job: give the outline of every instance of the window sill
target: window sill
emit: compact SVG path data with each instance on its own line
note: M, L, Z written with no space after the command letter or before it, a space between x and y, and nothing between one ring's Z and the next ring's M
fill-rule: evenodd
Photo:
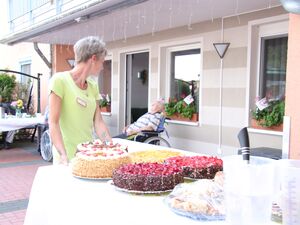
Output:
M110 112L101 112L101 115L106 116L111 116L113 114Z
M265 134L277 136L282 136L283 134L283 132L279 131L275 131L265 130L252 128L248 128L248 132L251 133Z
M198 126L199 124L199 122L190 122L175 120L170 120L166 119L166 122L172 124L184 125L191 126Z

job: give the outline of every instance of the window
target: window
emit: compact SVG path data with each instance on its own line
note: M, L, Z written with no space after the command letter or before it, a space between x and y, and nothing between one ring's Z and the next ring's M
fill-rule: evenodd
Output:
M30 75L31 75L31 61L24 61L26 62L21 62L20 65L20 70L21 70L20 72ZM27 85L27 84L31 83L31 78L30 78L26 76L21 75L20 78L20 83Z
M98 79L99 90L102 98L100 101L100 106L103 106L101 109L102 112L111 112L111 87L112 69L112 60L105 60L104 64L103 65L103 69ZM102 105L101 104L102 102L104 104Z
M193 114L199 114L199 99L200 81L201 59L200 52L201 52L200 48L196 48L195 46L190 46L190 48L185 48L185 49L181 47L172 49L169 51L170 63L170 84L169 95L170 99L174 101L181 102L185 100L186 104L193 107ZM199 121L193 117L193 119L190 116L189 119L193 121ZM192 97L188 101L188 97ZM179 113L182 115L185 113Z
M288 36L282 36L280 37L271 37L261 39L261 62L260 69L259 92L259 96L262 98L267 97L271 99L280 99L284 98L285 94L286 76L287 54L287 44Z

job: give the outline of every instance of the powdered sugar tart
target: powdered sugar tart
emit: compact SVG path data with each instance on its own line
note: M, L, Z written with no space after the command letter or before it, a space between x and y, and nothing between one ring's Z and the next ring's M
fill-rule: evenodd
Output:
M82 143L77 146L77 152L75 157L72 163L72 172L74 176L84 178L96 179L111 178L114 170L125 164L130 163L130 159L127 151L127 147L119 144L108 143L108 144L103 143L99 140L94 140L94 141Z
M132 163L138 163L151 162L155 162L162 163L163 162L168 158L183 155L181 152L170 150L145 150L143 151L139 151L130 153L129 155L131 159Z

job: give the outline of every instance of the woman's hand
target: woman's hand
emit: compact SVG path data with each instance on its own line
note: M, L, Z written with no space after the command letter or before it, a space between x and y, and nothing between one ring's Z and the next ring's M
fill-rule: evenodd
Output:
M67 166L68 166L69 162L68 158L66 154L62 154L64 155L61 155L60 160L60 164Z
M99 137L102 142L112 142L112 139L108 129L105 124L102 118L101 112L100 111L100 107L96 107L96 109L94 117L94 123L95 131L98 137ZM99 103L97 100L96 105L99 105Z

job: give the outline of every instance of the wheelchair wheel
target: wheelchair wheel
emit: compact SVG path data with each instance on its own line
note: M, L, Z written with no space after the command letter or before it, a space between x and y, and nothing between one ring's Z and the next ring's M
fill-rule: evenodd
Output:
M164 138L160 137L151 137L147 139L144 142L144 143L156 145L168 147L172 147L171 146L168 141L167 142Z
M52 143L50 137L49 130L47 130L42 134L41 139L41 146L40 144L41 151L41 155L44 160L48 162L52 161L53 157L52 152Z

